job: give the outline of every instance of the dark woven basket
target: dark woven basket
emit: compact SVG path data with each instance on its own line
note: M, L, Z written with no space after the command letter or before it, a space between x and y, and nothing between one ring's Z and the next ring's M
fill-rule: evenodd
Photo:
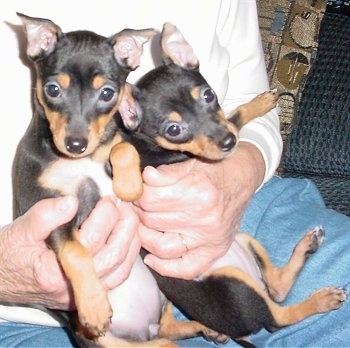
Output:
M288 140L281 164L283 175L291 177L305 177L314 181L323 195L326 205L350 216L350 17L342 14L326 12L321 24L319 36L319 47L316 59L303 89L293 128Z

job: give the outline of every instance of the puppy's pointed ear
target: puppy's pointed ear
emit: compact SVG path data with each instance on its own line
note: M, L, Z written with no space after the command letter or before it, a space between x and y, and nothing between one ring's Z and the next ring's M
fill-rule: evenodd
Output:
M116 34L110 38L110 42L111 42L114 48L115 56L118 62L121 66L130 70L134 70L140 65L140 61L143 50L143 45L151 39L157 32L153 29L136 30L130 29L124 29L124 30Z
M118 109L122 119L124 126L129 130L135 130L139 125L141 121L141 111L138 104L137 99L134 97L137 95L138 91L137 87L130 84L126 83L123 89L123 93L121 99Z
M20 13L16 13L20 18L25 26L27 38L27 55L33 60L35 60L48 55L53 51L56 45L57 41L62 34L61 28L51 21L47 19L38 18L30 17Z
M166 63L169 60L175 64L180 66L184 68L195 69L199 69L199 62L197 57L194 52L192 47L191 47L177 27L172 24L168 22L164 24L163 29L161 35L161 46L163 57Z

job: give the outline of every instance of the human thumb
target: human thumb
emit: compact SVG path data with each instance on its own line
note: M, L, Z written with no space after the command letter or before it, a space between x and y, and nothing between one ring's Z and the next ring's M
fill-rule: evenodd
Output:
M162 165L156 168L150 166L145 168L143 172L143 179L145 184L152 186L158 186L171 185L175 183L185 176L190 172L193 167L193 160L189 160L184 162L167 165Z
M17 222L22 224L22 228L29 232L31 238L37 241L45 239L55 228L68 222L75 216L78 206L78 201L76 197L69 195L56 198L50 198L39 201L24 214Z

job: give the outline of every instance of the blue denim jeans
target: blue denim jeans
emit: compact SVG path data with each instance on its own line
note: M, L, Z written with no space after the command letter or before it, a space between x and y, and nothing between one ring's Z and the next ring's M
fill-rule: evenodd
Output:
M299 302L306 298L311 292L328 285L344 287L349 294L350 272L350 218L326 208L318 191L310 181L295 179L283 179L276 177L266 184L255 196L251 202L243 218L240 230L251 234L263 244L277 266L282 266L288 259L295 245L308 229L321 224L325 230L326 236L323 244L316 253L310 257L295 284L288 298L282 305L286 305ZM259 347L343 347L350 346L350 300L346 300L341 309L311 317L297 324L272 333L262 330L250 337L252 343ZM23 347L71 347L68 337L63 329L9 323L0 325L0 346ZM176 342L184 347L217 347L200 337ZM236 342L231 341L219 347L233 347L237 346ZM175 310L176 317L182 320L186 319L179 311Z

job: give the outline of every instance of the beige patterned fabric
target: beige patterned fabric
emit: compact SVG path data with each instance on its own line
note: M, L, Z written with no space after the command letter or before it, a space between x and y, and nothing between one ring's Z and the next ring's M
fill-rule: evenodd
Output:
M277 88L281 96L279 102L281 109L280 117L281 125L281 132L284 142L292 128L294 115L302 92L302 88L315 56L317 49L317 42L320 23L323 17L326 6L326 0L257 0L259 21L270 84L271 88Z

